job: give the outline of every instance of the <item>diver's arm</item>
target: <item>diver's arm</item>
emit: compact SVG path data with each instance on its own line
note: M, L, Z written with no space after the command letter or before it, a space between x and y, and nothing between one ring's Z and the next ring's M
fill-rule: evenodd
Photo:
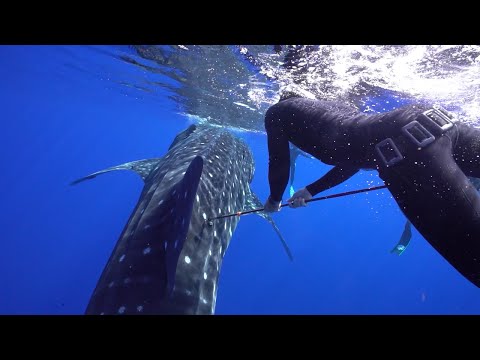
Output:
M267 120L265 126L267 133L269 157L269 171L268 176L270 188L270 199L276 202L280 202L281 200L289 179L290 163L290 152L288 139L282 127L279 123Z
M347 180L358 172L360 168L345 166L335 166L323 176L321 178L305 187L310 193L313 196L321 192L336 186Z

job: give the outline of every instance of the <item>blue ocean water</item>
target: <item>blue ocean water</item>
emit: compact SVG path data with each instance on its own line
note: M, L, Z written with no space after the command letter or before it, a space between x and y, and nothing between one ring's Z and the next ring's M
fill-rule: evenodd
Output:
M178 113L174 98L153 95L124 85L142 75L141 71L111 56L118 51L128 53L133 50L126 46L95 47L79 46L0 46L0 107L2 134L0 145L0 163L1 167L0 238L0 314L82 314L112 250L140 194L142 182L134 173L124 172L108 174L76 187L68 186L69 182L92 172L129 161L162 156L177 133L185 129L192 120ZM220 274L216 314L480 314L480 291L459 274L414 230L411 243L402 256L389 253L400 237L406 220L387 191L374 192L312 203L306 208L295 210L286 208L274 216L294 255L294 263L289 261L269 224L254 214L242 217L227 251ZM240 132L254 153L257 168L251 189L263 200L268 196L266 136L262 133ZM329 167L318 162L300 157L297 163L296 183L299 188L321 176ZM329 193L352 190L382 183L373 172L362 172ZM387 108L395 103L387 93L370 102Z

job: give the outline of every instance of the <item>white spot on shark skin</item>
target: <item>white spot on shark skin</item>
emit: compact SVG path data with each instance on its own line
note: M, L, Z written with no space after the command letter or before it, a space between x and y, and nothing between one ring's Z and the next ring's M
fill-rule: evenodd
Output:
M137 308L137 312L142 312L143 310L143 306L142 305L138 305L140 306L137 306L136 310Z
M214 235L216 238L217 235L216 230L214 230Z
M228 168L227 172L229 176L230 174L230 170Z
M206 279L207 281L207 274L205 271L203 275L205 281Z
M213 175L210 173L207 174L212 178L213 178Z
M146 255L150 253L151 251L151 247L148 247L143 250L143 254Z
M184 261L186 262L184 263L190 264L191 262L191 260L189 256L185 256Z
M221 158L217 155L214 156L218 159L219 159Z
M159 201L158 205L163 205L161 204L165 201L163 199Z
M143 214L145 212L145 208L141 210L141 214Z
M199 202L200 201L199 196L197 193L196 197L196 201Z
M232 231L230 227L229 230L229 236L232 236Z
M221 214L221 208L218 208L218 213Z
M208 159L208 162L210 163L214 162L210 159Z
M206 213L203 213L202 215L205 221L207 218Z
M209 251L209 254L211 257L212 253L211 248Z
M204 298L201 299L201 300L203 304L207 304L207 300Z
M224 226L225 231L227 228L227 224L225 221Z
M125 258L125 254L124 254L119 258L119 262L123 262L123 261Z
M126 308L125 306L121 306L118 310L119 315L120 314L123 314L125 312Z
M147 225L144 226L144 230L146 230L150 228L151 226L147 224Z
M114 285L114 281L112 281L108 284L108 288L112 288Z

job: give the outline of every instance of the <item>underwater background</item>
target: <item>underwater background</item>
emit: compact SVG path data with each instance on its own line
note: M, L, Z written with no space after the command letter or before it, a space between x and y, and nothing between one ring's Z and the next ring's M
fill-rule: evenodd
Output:
M193 123L208 123L227 128L247 142L254 154L256 169L251 188L263 202L268 195L267 169L268 159L263 117L267 108L278 101L280 88L291 85L309 92L320 98L340 99L368 111L387 111L413 101L434 101L457 113L463 121L476 124L480 111L478 99L480 46L318 46L274 49L273 45L161 46L58 46L0 46L0 108L2 140L0 144L0 283L0 314L83 314L101 273L139 197L143 184L137 175L127 172L107 174L80 186L70 187L70 181L102 169L130 161L163 156L176 135ZM480 291L452 268L414 229L411 243L401 256L390 252L400 238L406 220L387 190L371 192L317 202L296 210L285 208L273 217L293 252L294 261L290 262L270 225L255 214L242 216L234 234L221 268L215 314L480 314ZM300 188L317 179L331 167L301 156L297 160L295 186ZM376 173L362 171L344 184L325 193L332 194L383 184Z

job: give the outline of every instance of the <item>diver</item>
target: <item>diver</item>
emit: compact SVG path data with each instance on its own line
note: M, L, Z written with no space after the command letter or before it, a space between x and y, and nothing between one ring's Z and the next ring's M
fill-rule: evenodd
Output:
M282 197L288 183L290 165L289 142L333 168L318 180L297 191L287 202L294 208L302 206L315 195L342 183L364 168L377 170L405 216L431 245L458 271L476 286L480 287L480 195L466 176L480 177L480 130L456 120L453 115L440 107L417 104L378 114L367 114L339 102L317 100L289 95L268 109L265 116L265 125L268 141L269 163L268 177L270 194L264 206L266 212L279 211Z

